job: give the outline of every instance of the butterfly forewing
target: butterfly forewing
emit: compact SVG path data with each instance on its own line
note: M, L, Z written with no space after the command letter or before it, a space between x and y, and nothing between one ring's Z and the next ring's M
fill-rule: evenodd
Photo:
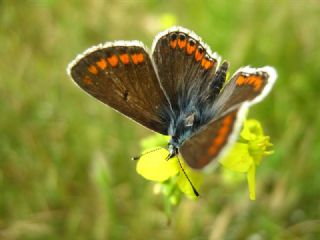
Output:
M152 63L148 54L145 50L142 44L133 44L130 42L115 42L117 43L96 47L85 52L84 56L80 56L70 64L69 71L72 78L81 88L91 95L120 112L148 128L162 134L167 134L168 122L170 109L169 104L159 83Z
M217 58L212 54L210 49L192 32L186 29L178 27L176 27L159 34L153 45L153 52L152 56L157 68L158 73L161 84L167 95L174 110L179 110L185 107L182 105L190 103L192 99L204 92L213 76L218 62Z

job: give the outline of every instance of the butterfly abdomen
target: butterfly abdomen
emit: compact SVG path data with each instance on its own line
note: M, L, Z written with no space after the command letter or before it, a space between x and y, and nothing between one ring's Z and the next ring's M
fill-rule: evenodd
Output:
M220 92L225 82L229 64L227 61L224 61L219 68L215 74L212 80L209 85L207 99L210 102L214 101L217 96Z

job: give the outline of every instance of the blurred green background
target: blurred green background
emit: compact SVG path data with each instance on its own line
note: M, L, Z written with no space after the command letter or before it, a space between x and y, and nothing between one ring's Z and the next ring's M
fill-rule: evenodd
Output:
M0 239L242 239L254 240L267 239L320 239L320 113L319 109L320 79L320 57L319 44L320 2L316 0L286 0L193 1L145 0L105 1L99 0L85 1L39 0L20 1L0 0L0 7L0 115ZM260 120L274 145L275 154L265 159L257 173L257 199L254 203L248 199L246 180L234 183L225 181L220 169L206 177L200 201L183 200L173 213L172 222L169 227L162 203L162 197L152 193L152 185L136 173L134 162L130 161L130 157L139 153L139 140L151 133L80 91L66 75L66 66L76 55L92 45L102 42L120 39L140 39L150 47L155 34L171 24L181 25L194 31L225 59L231 61L231 72L244 65L260 66L271 65L276 67L279 77L274 89L264 102L252 108L249 116Z

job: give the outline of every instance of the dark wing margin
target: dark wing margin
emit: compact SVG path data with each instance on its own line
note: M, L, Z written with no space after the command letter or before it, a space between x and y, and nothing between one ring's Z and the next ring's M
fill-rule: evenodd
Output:
M182 108L184 108L183 104L189 103L191 99L195 98L198 99L198 96L204 93L213 77L215 73L216 68L219 64L220 58L216 53L212 53L209 47L193 32L182 27L172 27L158 34L153 42L152 51L152 57L158 73L161 84L164 89L173 109L176 113Z
M109 43L98 45L87 50L73 61L69 65L67 71L76 84L86 92L97 99L146 127L161 134L167 135L169 116L171 109L168 101L161 87L151 60L149 55L140 41L117 41Z
M270 91L278 75L273 67L265 67L256 69L247 67L238 70L226 85L214 105L215 115L214 119L208 124L202 128L196 133L180 147L180 152L185 160L192 168L201 169L210 165L226 153L231 145L236 141L246 115L248 108L252 105L262 100Z

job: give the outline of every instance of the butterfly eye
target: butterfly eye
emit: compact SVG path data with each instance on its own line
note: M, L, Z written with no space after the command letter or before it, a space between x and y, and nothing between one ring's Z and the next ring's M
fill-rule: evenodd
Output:
M184 123L186 127L192 127L194 123L195 119L195 113L193 113L189 115L185 118Z

